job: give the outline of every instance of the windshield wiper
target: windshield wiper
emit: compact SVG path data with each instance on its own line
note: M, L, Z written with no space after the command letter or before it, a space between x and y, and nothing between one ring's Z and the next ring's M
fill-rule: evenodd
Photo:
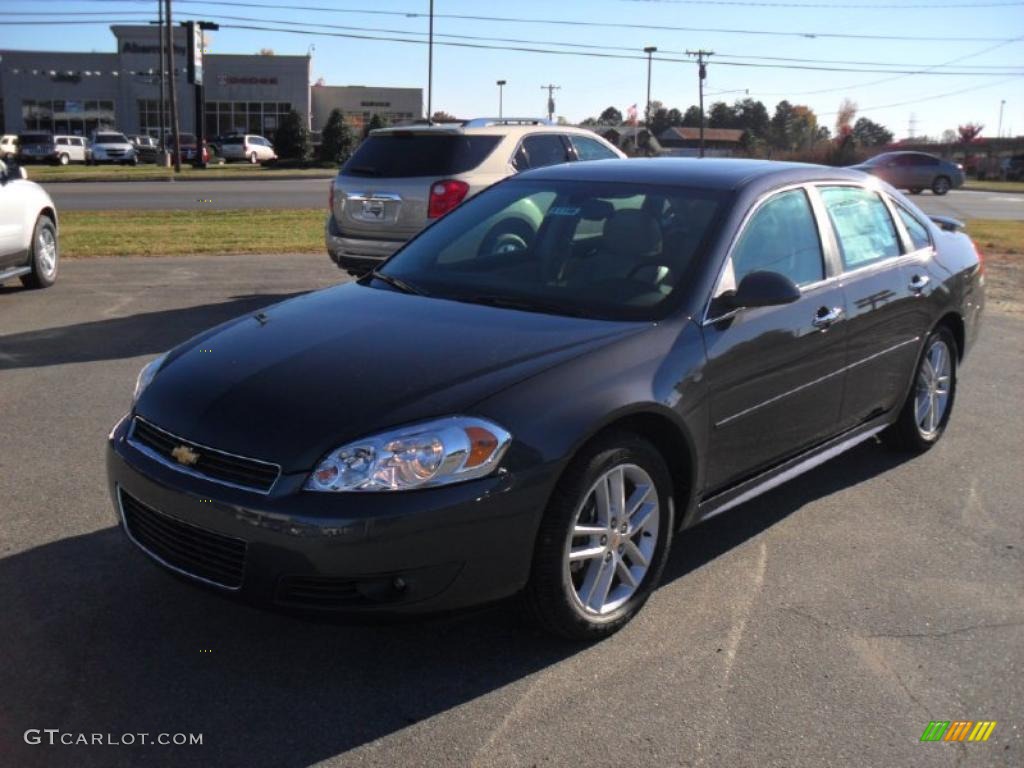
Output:
M530 298L520 298L498 295L482 294L454 297L459 301L474 303L490 306L525 311L579 317L587 317L586 313L576 308L554 301Z
M403 293L414 295L425 296L430 295L425 291L399 278L379 271L375 269L370 274L371 277L385 283L390 286Z

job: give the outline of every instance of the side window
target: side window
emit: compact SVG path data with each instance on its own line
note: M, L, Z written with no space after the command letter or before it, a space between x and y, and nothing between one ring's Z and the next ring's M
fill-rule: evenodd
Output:
M599 142L593 139L576 135L572 135L570 138L578 156L579 160L583 161L605 159L611 159L619 157L614 152Z
M511 163L516 170L520 172L527 170L530 167L528 158L524 147L521 143L511 161Z
M885 205L877 193L858 187L829 187L821 189L821 195L836 235L843 264L846 270L856 269L887 258L900 255L901 251L894 223Z
M897 205L896 209L909 235L912 245L912 250L918 250L927 248L931 246L931 239L927 228L917 218L907 211L901 206Z
M64 138L59 138L56 140L56 144L60 146L65 146L69 144L68 139Z
M530 168L535 168L563 163L568 160L566 147L561 136L554 134L543 134L525 137L522 144L528 159Z
M824 278L823 255L817 226L805 190L795 189L777 194L759 207L745 228L732 255L732 278L736 286L748 274L755 271L773 271L787 276L798 286L815 282Z

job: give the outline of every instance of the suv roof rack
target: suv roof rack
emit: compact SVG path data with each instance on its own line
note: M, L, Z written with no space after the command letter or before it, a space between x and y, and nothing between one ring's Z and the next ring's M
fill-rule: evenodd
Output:
M552 121L542 118L524 118L520 117L496 118L476 118L466 121L463 125L468 128L483 127L498 125L553 125Z

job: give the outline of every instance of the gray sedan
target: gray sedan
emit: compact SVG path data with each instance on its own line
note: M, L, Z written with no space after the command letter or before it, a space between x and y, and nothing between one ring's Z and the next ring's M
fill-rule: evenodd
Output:
M852 168L880 177L896 188L909 190L914 195L927 188L937 195L945 195L949 190L963 185L965 176L962 165L926 153L905 151L907 152L891 152L880 154Z

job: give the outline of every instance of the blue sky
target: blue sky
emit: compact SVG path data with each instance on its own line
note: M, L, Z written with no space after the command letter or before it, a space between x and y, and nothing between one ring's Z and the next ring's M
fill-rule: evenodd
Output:
M887 125L899 137L906 137L912 117L918 134L936 136L964 121L985 123L984 135L996 135L1001 100L1005 99L1002 133L1024 134L1024 39L1000 43L1024 35L1024 3L1005 4L1010 0L907 0L902 3L891 0L776 0L784 5L749 5L740 0L589 0L585 2L435 0L435 13L608 23L612 27L580 26L436 18L435 34L460 35L537 41L532 47L571 50L553 43L631 48L639 55L645 45L673 51L701 48L714 50L706 85L710 101L742 97L745 89L772 109L781 98L811 106L830 127L841 99L847 96L859 104L860 114ZM204 18L225 24L212 40L213 53L252 53L267 47L280 54L304 54L313 45L313 76L333 85L355 84L426 87L426 45L226 28L227 24L284 25L228 20L229 16L289 22L330 33L329 25L394 30L401 34L348 30L354 34L417 38L428 29L425 16L407 18L406 13L426 14L427 0L297 0L288 7L243 7L175 1L175 19ZM464 117L497 113L497 79L505 79L505 114L538 115L546 110L542 84L557 83L556 112L575 122L613 105L622 110L645 99L646 63L642 61L440 46L435 47L433 107ZM0 24L0 49L113 51L113 37L104 23L41 27ZM41 19L20 14L90 12L96 22L137 20L140 24L155 16L156 2L0 0L0 16L4 21ZM947 75L817 71L726 66L746 56L869 62L850 66L872 69L871 63L894 63L912 71L961 59L945 69L973 74ZM651 98L684 109L697 101L697 79L694 64L654 61ZM820 37L821 33L988 38L993 40L933 41L884 41ZM815 37L670 30L672 26L819 34ZM353 12L329 13L294 9L298 4ZM973 67L1006 67L1001 75ZM250 0L257 5L275 6L272 0ZM625 24L651 25L651 29L628 28ZM516 43L482 42L486 45L512 45ZM365 13L385 10L399 15ZM1008 77L1009 68L1022 75Z

